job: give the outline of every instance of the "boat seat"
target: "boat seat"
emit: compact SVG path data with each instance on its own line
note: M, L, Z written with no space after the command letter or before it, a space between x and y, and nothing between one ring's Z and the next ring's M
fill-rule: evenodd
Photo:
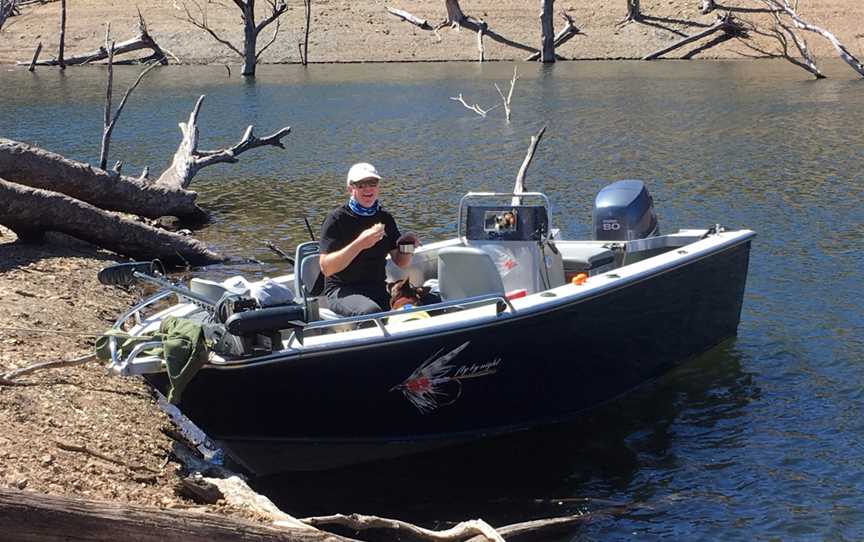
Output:
M443 300L452 300L488 294L505 295L504 284L496 266L489 254L479 249L471 247L447 247L441 249L438 254L438 277L440 294Z
M323 279L320 268L319 259L320 255L317 251L317 242L308 242L297 246L296 253L298 257L295 261L295 291L298 297L298 301L305 304L308 299L316 299L318 304L318 318L326 320L338 319L342 317L328 308L326 296L321 295L323 288ZM315 252L311 251L309 245L314 244Z

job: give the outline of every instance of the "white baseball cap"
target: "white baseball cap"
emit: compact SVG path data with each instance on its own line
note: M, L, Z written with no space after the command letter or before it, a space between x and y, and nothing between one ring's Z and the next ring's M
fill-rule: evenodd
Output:
M369 163L355 163L349 170L346 183L349 187L353 183L366 179L372 178L380 180L382 178L375 167Z

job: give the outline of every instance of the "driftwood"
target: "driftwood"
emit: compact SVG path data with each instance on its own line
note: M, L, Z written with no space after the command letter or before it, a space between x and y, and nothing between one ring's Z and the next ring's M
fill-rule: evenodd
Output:
M546 125L539 130L537 134L531 137L529 148L517 174L516 180L514 184L514 194L518 194L526 191L525 180L529 166L532 160L537 147L537 146L545 133ZM512 205L520 205L522 198L517 196L513 196Z
M0 532L10 535L18 542L58 542L69 539L72 532L76 541L109 542L120 540L133 540L137 542L233 542L240 540L247 542L281 541L290 542L346 542L352 539L313 530L277 528L208 513L166 510L136 505L91 501L82 499L0 488Z
M174 156L171 166L160 175L154 185L178 190L187 188L195 174L202 168L219 163L235 163L239 161L237 156L245 151L262 146L273 146L284 149L281 139L290 133L290 127L285 127L271 135L261 138L254 136L253 131L254 127L250 125L246 130L241 140L231 148L212 151L198 151L198 144L199 137L197 121L201 106L205 96L201 95L198 100L189 118L187 123L179 123L183 138Z
M198 220L207 215L194 203L198 195L194 192L156 185L137 179L108 172L83 163L67 159L60 155L16 141L0 138L0 178L32 187L61 193L103 209L130 213L153 218L168 215Z
M418 539L431 542L459 542L470 536L480 535L480 540L491 542L504 542L502 536L486 522L481 520L471 520L462 522L451 528L440 531L425 529L409 523L397 520L356 514L349 515L335 514L337 515L305 518L300 521L315 526L336 525L355 530L378 529L386 529Z
M115 62L115 64L127 64L148 63L154 61L164 64L168 63L166 52L156 42L149 33L144 19L139 12L139 35L134 38L116 44L114 52L115 56L143 50L150 50L151 54L146 57L123 62ZM109 52L104 44L95 51L81 55L63 59L65 66L74 65L80 65L108 59ZM58 59L37 61L37 65L55 66L60 64ZM19 66L28 62L18 61Z
M81 365L95 359L95 354L90 354L69 360L54 360L36 363L8 372L2 376L2 380L6 382L14 382L18 378L25 375L42 370Z
M653 60L661 57L688 44L699 40L719 31L725 32L728 34L734 34L740 31L740 28L728 13L724 16L719 17L715 24L696 34L684 38L669 46L645 56L641 60Z
M0 223L14 231L22 241L40 241L47 231L61 232L134 259L147 259L158 258L169 265L204 265L225 261L223 256L211 251L200 241L131 221L60 193L32 188L0 179Z

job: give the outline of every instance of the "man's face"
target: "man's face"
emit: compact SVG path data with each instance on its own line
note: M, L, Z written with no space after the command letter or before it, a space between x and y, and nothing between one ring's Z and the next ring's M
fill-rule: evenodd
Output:
M349 189L352 197L363 207L371 207L379 197L379 180L374 178L369 178L351 183L350 188Z

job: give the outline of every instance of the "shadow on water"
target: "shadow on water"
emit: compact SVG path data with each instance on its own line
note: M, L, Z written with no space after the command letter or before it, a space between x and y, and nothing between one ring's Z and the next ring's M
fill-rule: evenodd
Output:
M644 464L675 461L676 440L682 436L671 429L682 417L710 425L718 418L736 418L741 408L760 395L743 369L732 339L663 378L566 423L410 457L318 473L290 474L258 479L254 486L285 510L299 517L337 513L362 513L401 519L432 527L444 527L458 521L479 517L497 526L540 518L607 509L608 501L657 507L650 494L643 495L647 502L633 502L632 491Z

